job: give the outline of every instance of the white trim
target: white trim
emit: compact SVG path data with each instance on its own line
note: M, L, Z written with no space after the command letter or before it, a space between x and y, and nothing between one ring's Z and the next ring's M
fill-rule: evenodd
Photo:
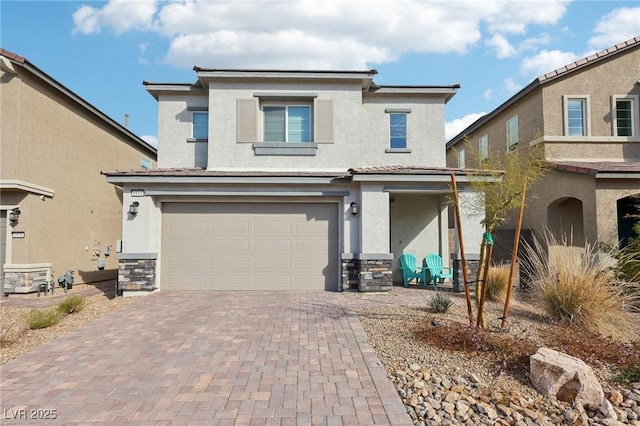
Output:
M640 120L638 119L639 99L639 95L611 95L611 114L612 136L616 138L637 138L640 134ZM627 100L631 101L632 136L617 136L617 113L616 102L619 100Z
M56 190L49 188L20 180L0 180L0 189L9 189L20 190L40 195L44 195L53 198Z
M563 136L566 137L576 138L583 137L589 137L591 133L590 100L590 95L563 95ZM568 133L569 126L568 121L568 102L571 100L577 100L584 101L583 120L583 130L586 134L579 136L569 136Z
M517 149L519 142L519 129L518 116L517 114L505 121L506 130L507 148L507 152L511 152L512 150ZM515 138L511 135L510 130L510 123L512 123L515 122Z

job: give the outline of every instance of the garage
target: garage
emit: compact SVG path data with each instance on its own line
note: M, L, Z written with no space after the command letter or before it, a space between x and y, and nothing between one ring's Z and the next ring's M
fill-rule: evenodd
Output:
M162 209L162 222L161 289L195 291L216 290L338 290L338 204L332 203L164 203Z

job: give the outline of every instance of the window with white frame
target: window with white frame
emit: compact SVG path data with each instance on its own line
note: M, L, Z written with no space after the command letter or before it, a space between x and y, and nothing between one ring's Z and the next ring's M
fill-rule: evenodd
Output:
M392 149L407 149L407 113L389 113L389 147Z
M509 152L517 148L519 142L518 123L518 116L516 115L509 119L506 123L506 130L507 146Z
M613 135L631 137L636 136L638 131L637 126L638 96L612 96Z
M578 136L587 136L590 134L589 99L587 96L574 96L566 95L563 97L564 111L564 132L565 136L575 137Z
M458 168L465 168L465 149L463 148L458 151Z
M479 138L479 148L478 146L479 152L479 161L482 162L488 159L488 135L483 135L483 136Z
M296 143L311 142L311 106L285 105L272 106L263 106L264 122L264 136L263 140L266 142L292 142Z
M195 112L195 110L192 114L192 138L199 140L204 139L204 140L208 139L208 112Z

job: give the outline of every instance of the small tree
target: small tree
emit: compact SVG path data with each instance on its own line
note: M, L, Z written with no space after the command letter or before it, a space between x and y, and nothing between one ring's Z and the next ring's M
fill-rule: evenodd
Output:
M465 139L464 145L467 156L472 164L477 164L478 168L474 172L468 174L473 190L484 195L481 205L470 206L478 211L485 210L485 218L482 222L485 232L481 243L479 265L476 280L475 298L478 311L476 325L486 327L486 321L483 310L486 293L487 274L491 261L493 246L493 234L494 229L508 222L508 212L524 204L527 198L527 188L540 179L549 169L547 164L544 160L544 147L540 144L529 147L523 147L508 152L494 153L482 159L476 146ZM486 179L487 176L501 179L499 183L495 183L493 179ZM505 301L505 312L510 298L510 291ZM510 289L513 277L511 276L508 288ZM519 241L519 234L514 238Z

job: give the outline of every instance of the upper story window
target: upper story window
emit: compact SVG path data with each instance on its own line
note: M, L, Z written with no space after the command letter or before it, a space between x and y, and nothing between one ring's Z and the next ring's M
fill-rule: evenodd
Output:
M197 112L193 111L192 114L192 138L198 140L208 140L208 112Z
M463 148L458 151L458 168L465 168L465 149Z
M615 96L612 98L613 136L623 136L632 137L637 135L638 117L637 119L638 103L638 96Z
M147 157L141 157L141 168L144 170L150 170L151 168L151 160Z
M389 146L392 149L403 149L407 148L407 113L389 113L389 121L390 125L389 130L390 139Z
M589 96L583 96L565 95L563 98L564 120L564 132L565 136L588 136L590 132L589 101Z
M264 120L264 142L311 142L311 106L302 106L288 105L286 106L263 106Z
M506 123L506 132L507 146L509 152L517 148L519 142L518 123L518 116L516 115L508 120Z
M488 159L488 149L489 151L488 142L488 135L483 135L483 136L479 138L479 145L478 149L479 155L479 161L482 162Z

